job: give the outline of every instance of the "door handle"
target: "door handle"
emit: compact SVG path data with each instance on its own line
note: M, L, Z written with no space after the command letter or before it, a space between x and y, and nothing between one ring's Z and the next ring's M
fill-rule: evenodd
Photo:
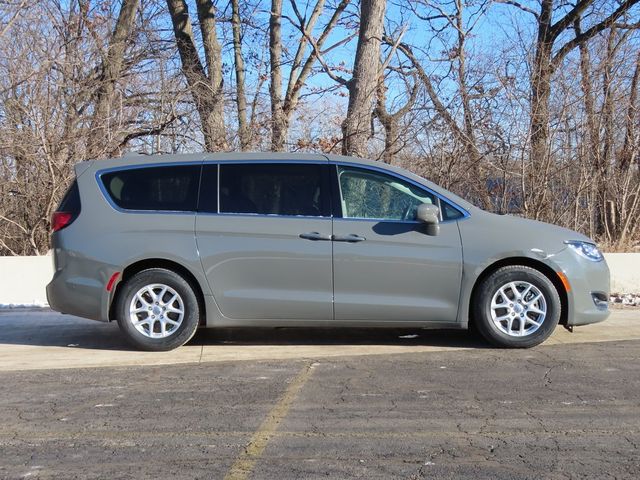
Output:
M367 238L354 234L347 234L349 235L339 236L334 235L333 238L334 241L341 242L355 243L365 241L366 239Z
M319 233L320 232L310 232L306 233L303 233L299 235L300 238L315 241L330 241L332 238L332 236Z

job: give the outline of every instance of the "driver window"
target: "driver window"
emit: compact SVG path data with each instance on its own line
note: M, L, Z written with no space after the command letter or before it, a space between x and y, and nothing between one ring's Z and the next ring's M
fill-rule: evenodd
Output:
M415 220L418 206L423 203L432 204L436 203L434 196L410 183L393 176L365 169L342 166L338 166L338 174L341 193L342 210L343 218L377 219L382 220Z

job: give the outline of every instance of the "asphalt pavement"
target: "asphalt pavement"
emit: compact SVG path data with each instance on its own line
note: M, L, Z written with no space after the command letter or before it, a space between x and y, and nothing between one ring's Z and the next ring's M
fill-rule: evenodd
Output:
M95 479L236 479L459 478L487 479L640 478L640 313L629 310L616 312L608 322L578 329L572 334L559 329L548 343L530 350L496 350L462 332L435 332L420 330L233 330L200 332L189 345L169 354L148 354L130 351L114 327L44 312L0 312L0 478Z

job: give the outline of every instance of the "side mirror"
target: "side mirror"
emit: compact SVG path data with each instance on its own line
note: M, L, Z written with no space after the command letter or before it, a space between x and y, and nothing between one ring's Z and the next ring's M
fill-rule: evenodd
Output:
M417 211L416 218L420 221L424 223L427 229L427 234L435 236L439 234L439 209L437 206L430 204L424 203L418 206Z

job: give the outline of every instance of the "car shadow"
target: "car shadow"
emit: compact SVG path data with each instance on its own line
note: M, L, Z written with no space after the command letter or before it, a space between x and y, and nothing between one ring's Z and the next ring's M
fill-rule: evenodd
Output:
M430 330L417 328L252 328L237 328L200 329L187 345L194 346L210 346L217 345L250 346L325 345L329 346L344 345L365 345L432 346L478 348L490 348L485 342L467 331L455 330ZM135 351L123 338L116 323L103 323L60 314L49 310L0 311L0 345L16 345L71 348L80 349L122 351Z
M417 328L347 328L310 327L308 328L235 328L203 329L199 330L189 344L194 345L219 345L276 346L299 345L311 346L362 345L401 345L483 348L488 348L487 344L475 335L467 331L455 330L436 330Z

